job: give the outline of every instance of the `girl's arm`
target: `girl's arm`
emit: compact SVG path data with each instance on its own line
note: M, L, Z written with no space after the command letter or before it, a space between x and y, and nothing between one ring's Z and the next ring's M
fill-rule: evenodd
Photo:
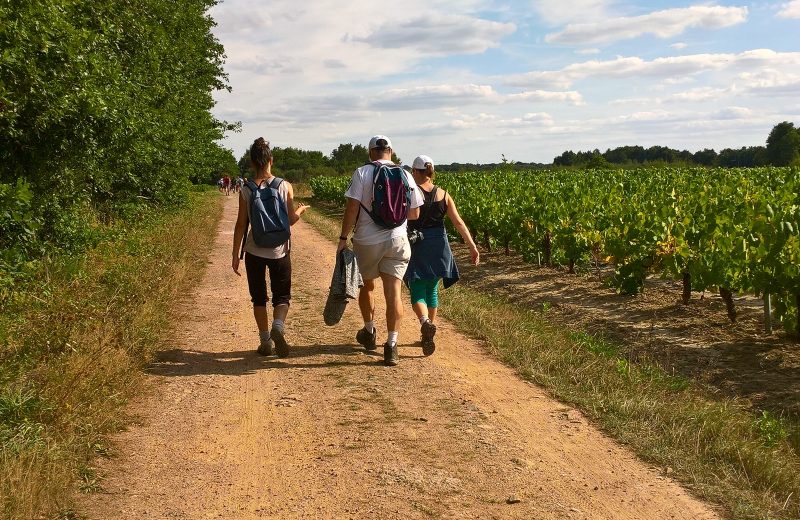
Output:
M232 252L232 268L235 274L241 276L239 271L240 259L240 250L246 226L249 220L244 192L240 190L239 197L239 206L236 224L235 223L234 232Z
M302 203L301 202L297 208L294 207L294 198L292 185L287 181L285 181L287 185L287 197L286 202L288 217L289 215L290 225L294 225L298 220L299 222L301 216L310 206Z
M460 216L453 200L449 193L446 193L447 207L447 212L446 214L456 228L463 239L470 249L471 259L473 265L478 265L479 261L479 252L475 243L467 227Z

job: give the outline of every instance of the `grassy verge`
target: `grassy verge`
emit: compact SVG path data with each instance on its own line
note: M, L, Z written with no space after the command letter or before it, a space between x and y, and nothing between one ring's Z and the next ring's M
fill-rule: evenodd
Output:
M448 290L442 302L443 315L464 332L485 341L490 351L500 359L516 369L521 376L544 387L555 397L578 407L606 432L629 446L643 459L661 467L701 497L721 505L730 517L738 519L800 519L800 457L789 441L786 427L780 420L767 416L757 416L742 402L717 396L691 381L668 374L654 363L628 360L618 346L599 337L557 326L547 316L553 310L521 308L494 294L483 294L460 283ZM338 235L341 210L322 204L307 213L308 222L334 241Z
M79 258L59 258L38 266L35 275L0 312L0 509L3 518L20 519L70 517L70 500L76 480L83 491L98 490L99 484L91 466L92 457L105 453L104 436L124 423L123 404L135 394L142 379L140 370L168 327L171 310L203 272L221 211L220 199L215 191L196 191L182 208L147 215L133 225L113 224L106 232L107 239Z

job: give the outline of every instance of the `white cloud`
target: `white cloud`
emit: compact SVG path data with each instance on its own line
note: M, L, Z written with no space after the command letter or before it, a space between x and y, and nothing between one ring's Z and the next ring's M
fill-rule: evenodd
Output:
M793 19L800 19L800 0L793 0L789 2L782 5L782 9L778 12L778 16L782 18Z
M611 7L614 2L613 0L572 0L568 1L560 0L533 0L532 4L534 9L545 23L552 25L561 25L579 20L604 18L608 18Z
M714 29L735 25L745 21L748 13L748 7L704 6L691 6L693 7L669 9L638 16L603 19L597 22L570 24L560 32L548 34L545 38L546 42L573 45L582 45L602 43L634 38L649 33L661 38L675 37L690 28Z
M504 23L457 15L433 14L398 22L394 21L387 22L372 32L364 36L348 36L351 41L365 43L373 47L393 49L404 48L414 49L419 53L433 55L468 54L481 53L492 47L498 46L502 38L511 34L517 29L513 23Z
M553 91L536 90L532 91L526 91L521 93L508 95L506 99L511 102L520 101L549 102L565 102L574 105L580 105L584 104L583 98L579 92L575 91Z
M678 42L671 44L670 47L675 49L680 50L684 49L689 46L688 45L688 44L681 42Z
M587 48L583 49L580 49L575 51L576 54L585 55L589 55L598 54L602 51L601 50L597 48Z
M600 61L596 60L573 64L556 71L537 71L506 77L505 84L521 87L558 88L569 88L574 82L588 78L608 78L653 77L672 78L696 74L704 72L730 69L757 70L767 67L790 67L800 65L800 52L778 52L767 49L758 49L735 54L700 54L658 58L648 61L638 57L618 57L612 60Z

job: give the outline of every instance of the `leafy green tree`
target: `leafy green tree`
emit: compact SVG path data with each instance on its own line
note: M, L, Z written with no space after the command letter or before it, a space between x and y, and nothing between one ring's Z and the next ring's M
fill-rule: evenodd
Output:
M796 128L793 123L785 121L776 125L771 131L767 139L766 156L769 164L776 166L786 166L795 164L800 162L800 130Z

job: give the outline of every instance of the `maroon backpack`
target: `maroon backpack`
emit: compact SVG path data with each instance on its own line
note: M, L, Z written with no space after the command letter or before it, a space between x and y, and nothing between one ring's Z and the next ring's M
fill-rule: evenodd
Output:
M373 175L373 189L372 210L367 209L362 203L361 206L370 216L377 225L389 229L395 228L403 224L407 219L410 207L412 189L409 185L406 172L399 165L382 163L378 161L369 163L376 167Z

